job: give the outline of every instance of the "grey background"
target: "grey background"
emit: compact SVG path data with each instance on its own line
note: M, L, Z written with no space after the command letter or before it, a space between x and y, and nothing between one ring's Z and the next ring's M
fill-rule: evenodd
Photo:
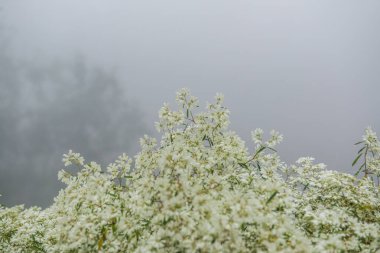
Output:
M211 101L216 92L224 93L231 113L232 126L251 148L250 131L259 126L268 132L273 128L284 134L285 139L278 149L284 161L291 163L301 156L314 156L317 161L326 163L329 169L352 172L351 164L356 152L355 142L360 139L365 128L370 125L378 131L380 121L378 112L380 83L380 2L375 0L263 1L194 0L190 1L44 0L2 0L0 4L0 183L1 203L8 205L20 204L48 206L61 186L57 181L56 174L61 167L61 155L70 148L105 165L123 151L135 154L138 149L138 137L145 133L154 134L153 122L157 120L157 112L165 100L174 105L175 92L182 87L187 87L202 101Z

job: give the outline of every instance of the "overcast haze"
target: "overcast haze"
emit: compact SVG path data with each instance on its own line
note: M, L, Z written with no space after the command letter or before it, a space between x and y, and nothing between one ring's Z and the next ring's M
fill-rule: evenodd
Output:
M231 127L250 145L250 131L258 127L268 132L273 128L284 134L284 141L278 148L279 154L287 163L291 163L301 156L314 156L318 162L326 163L329 169L352 172L351 164L356 152L355 142L360 139L366 126L379 130L380 52L380 1L323 0L319 1L224 1L194 1L38 0L1 0L0 5L0 34L1 46L0 95L1 100L0 184L1 202L9 205L25 203L47 206L60 188L55 175L62 166L59 162L61 153L73 147L90 158L105 163L122 150L136 153L138 136L146 132L153 133L153 124L157 119L157 111L165 101L174 105L175 92L182 87L188 87L202 102L211 101L216 92L224 93L227 107L231 110ZM67 123L66 117L79 124ZM34 160L27 166L27 160Z

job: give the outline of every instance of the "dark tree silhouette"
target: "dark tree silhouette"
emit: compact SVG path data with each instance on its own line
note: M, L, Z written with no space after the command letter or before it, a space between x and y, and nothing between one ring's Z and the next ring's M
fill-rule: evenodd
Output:
M128 101L126 91L114 75L99 68L90 68L81 57L70 63L56 62L47 66L34 66L30 64L16 64L1 45L0 55L0 191L2 195L0 202L6 205L22 204L48 206L61 186L57 179L57 171L63 167L61 160L62 154L71 149L82 154L89 160L95 160L104 165L116 158L118 154L125 152L134 153L138 144L138 138L147 131L143 123L142 114L138 107Z

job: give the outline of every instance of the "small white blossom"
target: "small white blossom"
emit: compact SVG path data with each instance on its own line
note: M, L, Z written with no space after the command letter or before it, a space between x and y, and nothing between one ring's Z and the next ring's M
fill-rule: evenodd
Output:
M80 154L71 151L63 157L64 166L79 165L79 172L71 174L63 170L58 172L59 179L66 184L48 209L0 206L0 252L159 252L376 252L380 244L380 187L369 177L359 179L352 175L326 169L324 163L315 164L313 157L300 157L293 166L283 163L272 148L282 141L282 135L273 130L268 141L263 141L263 130L257 129L252 132L252 139L256 145L254 154L250 154L243 140L234 132L228 129L230 112L223 106L223 95L217 95L215 103L208 105L205 112L196 113L192 111L199 103L186 88L177 93L178 110L171 110L166 103L159 113L158 129L162 134L161 142L146 135L140 139L141 150L133 160L126 154L121 155L103 171L100 165L94 162L86 164ZM367 171L379 173L380 163L377 135L368 128L363 138L371 154L367 159Z
M69 153L63 155L63 159L62 160L64 164L66 167L72 164L74 164L82 166L84 165L84 159L79 153L75 153L71 150L69 150Z
M260 128L259 128L255 129L255 130L251 132L251 137L255 144L261 144L263 141L263 133L264 133L262 129Z

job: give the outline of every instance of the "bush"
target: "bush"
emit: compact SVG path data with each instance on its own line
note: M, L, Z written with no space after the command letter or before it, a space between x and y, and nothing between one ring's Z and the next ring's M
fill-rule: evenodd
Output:
M62 158L66 166L77 166L81 169L76 176L63 170L59 172L59 179L67 185L56 198L52 206L44 210L37 208L25 209L21 206L0 209L0 252L375 252L380 250L379 151L379 143L375 134L368 128L361 143L365 147L358 151L361 156L353 162L353 166L362 158L363 164L357 174L364 173L362 179L349 174L326 170L324 164L314 164L311 157L300 158L295 165L288 166L281 161L274 148L283 138L278 132L272 131L269 140L263 141L263 132L260 128L251 133L255 146L254 152L250 153L241 139L229 129L229 112L223 105L223 95L217 95L215 103L208 104L205 112L195 113L199 102L184 89L177 93L178 110L173 112L166 103L159 112L159 121L156 126L163 136L159 144L156 139L145 136L140 140L141 150L133 160L124 154L104 170L95 162L86 163L80 155L71 151Z

